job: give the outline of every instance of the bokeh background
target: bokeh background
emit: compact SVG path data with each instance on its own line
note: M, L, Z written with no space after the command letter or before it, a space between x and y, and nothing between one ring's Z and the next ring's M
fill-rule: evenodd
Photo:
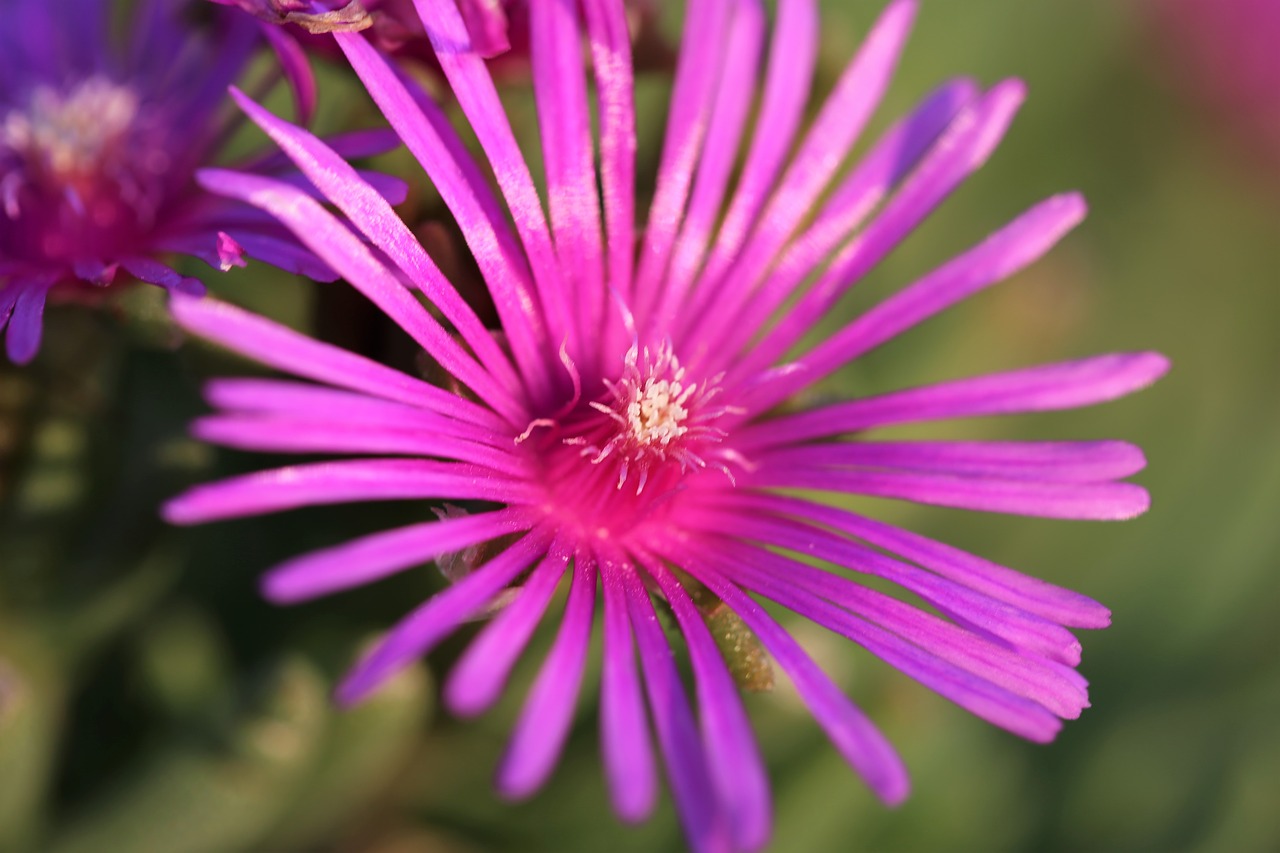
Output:
M1280 850L1280 395L1275 394L1280 352L1280 145L1256 104L1223 93L1243 50L1205 51L1191 43L1213 28L1172 23L1182 0L926 0L878 128L947 76L970 73L987 85L1012 74L1028 80L1031 97L995 158L856 292L848 311L889 292L1048 194L1078 187L1092 203L1089 220L1043 262L845 370L826 390L853 394L1113 350L1162 349L1175 363L1169 378L1139 396L1081 412L965 422L931 434L983 438L1128 438L1148 450L1152 511L1129 524L1055 523L868 501L867 511L1093 596L1113 608L1113 628L1083 637L1093 705L1050 746L1033 746L979 722L836 637L796 623L802 641L885 729L913 771L914 796L898 810L884 810L831 749L787 685L747 698L776 787L775 851L922 850ZM600 772L592 674L563 764L545 790L524 804L501 803L488 784L530 672L523 668L506 701L479 721L457 722L436 709L437 684L468 632L354 712L338 713L327 699L332 683L360 646L444 582L431 566L365 590L282 611L258 601L255 577L278 558L414 518L423 508L399 505L317 509L184 531L163 526L155 507L186 484L264 465L264 459L205 448L183 437L205 376L252 369L191 341L180 349L157 294L134 290L103 306L53 309L41 358L24 371L0 365L0 850L105 851L654 851L683 847L669 801L648 825L624 828L609 812ZM375 318L343 292L249 267L213 282L218 294L342 343L404 360ZM876 0L829 0L825 12L819 89L827 89L882 5ZM337 68L323 71L321 127L376 123L374 112ZM657 69L641 79L641 177L654 169L669 78ZM505 93L518 127L535 126L529 91L514 83ZM428 219L438 207L418 177L405 214ZM424 235L447 249L448 228L430 227ZM668 33L678 31L678 7L663 10ZM409 159L392 155L382 167L407 171Z

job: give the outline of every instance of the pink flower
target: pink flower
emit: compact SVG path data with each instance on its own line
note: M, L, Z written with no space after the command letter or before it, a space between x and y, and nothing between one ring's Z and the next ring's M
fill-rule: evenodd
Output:
M168 520L182 525L338 502L401 499L447 504L437 516L296 557L266 573L264 593L279 603L301 602L446 558L457 581L407 616L343 680L338 699L357 703L470 619L507 600L450 674L444 700L459 715L478 714L493 703L564 578L570 587L557 638L528 696L497 777L504 795L525 797L549 776L568 734L598 606L603 608L602 738L606 778L618 814L639 821L654 807L658 772L649 721L690 843L696 850L759 849L770 835L769 787L737 688L697 602L722 602L790 678L838 750L887 803L907 796L907 776L893 748L756 599L770 599L850 639L976 715L1032 741L1048 741L1088 704L1074 628L1104 628L1110 615L1098 602L838 506L831 496L869 495L968 509L1068 519L1126 519L1147 509L1147 492L1123 480L1144 467L1141 450L1124 442L877 441L869 433L888 425L1077 407L1115 399L1153 382L1168 365L1152 352L1102 356L813 406L779 409L853 359L1037 260L1085 215L1077 194L1054 196L814 344L815 323L992 153L1024 97L1017 80L982 90L965 79L946 83L885 132L844 178L836 177L889 82L916 8L904 0L888 7L808 128L801 128L819 40L815 4L783 0L766 61L764 11L758 3L709 0L690 4L657 183L644 230L635 228L635 122L629 40L620 1L532 3L532 67L548 186L545 210L483 62L452 0L418 2L442 70L488 161L475 162L441 112L358 33L335 33L337 43L458 220L492 295L502 333L485 328L390 207L329 147L238 94L236 99L380 254L307 194L271 178L206 170L203 182L272 214L388 315L457 381L457 394L217 302L175 296L172 309L182 327L298 378L213 381L207 393L217 412L194 425L198 437L233 447L349 457L280 468L198 487L167 504ZM654 603L669 608L687 645L696 688L689 701ZM891 582L931 605L924 611L859 582L864 575ZM588 42L597 87L589 90L578 50ZM744 134L759 92L757 132Z

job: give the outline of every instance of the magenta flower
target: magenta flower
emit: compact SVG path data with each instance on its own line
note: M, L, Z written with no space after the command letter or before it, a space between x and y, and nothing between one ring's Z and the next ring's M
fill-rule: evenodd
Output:
M420 522L296 557L266 574L263 590L273 602L296 603L446 558L459 579L397 624L340 684L339 701L357 703L470 619L505 601L449 675L444 698L455 714L475 715L492 705L563 578L571 578L557 637L531 689L498 773L498 788L512 798L531 794L551 773L569 730L598 606L603 608L602 740L606 776L614 807L625 820L642 820L654 806L657 778L649 721L688 837L695 850L758 849L770 835L769 785L737 688L695 599L709 591L740 618L791 680L841 754L889 804L907 795L907 775L890 745L757 600L768 599L848 638L969 711L1024 738L1047 742L1088 704L1074 628L1104 628L1110 614L1095 601L843 508L832 497L870 495L975 510L1070 519L1125 519L1147 509L1147 492L1122 480L1144 467L1142 452L1126 442L873 441L866 433L889 425L1084 406L1121 397L1157 379L1167 364L1157 353L1108 355L797 409L780 408L851 360L1035 261L1084 216L1078 195L1054 196L815 344L810 334L839 298L906 237L994 149L1024 96L1021 83L947 82L879 138L843 179L836 175L888 84L916 7L905 0L889 6L809 127L801 129L819 36L814 3L783 0L764 68L765 20L759 4L718 0L691 4L648 227L636 234L632 70L622 3L587 0L581 21L571 0L531 4L532 66L546 168L548 218L485 67L452 0L421 0L418 6L443 70L497 181L496 193L436 105L356 33L336 33L337 43L461 224L501 319L501 334L486 329L386 203L331 149L238 94L236 99L380 254L299 189L265 177L207 170L202 181L271 213L385 312L457 381L456 394L223 304L175 295L172 309L183 328L302 379L215 380L207 392L218 413L198 421L194 433L208 441L260 451L343 454L354 458L289 466L197 487L166 506L169 521L190 524L327 503L398 499L436 502ZM688 647L696 690L686 696L657 609L669 608ZM858 582L865 575L889 581L929 603L926 611ZM589 89L578 53L588 42L597 87ZM756 134L743 136L763 72ZM600 124L597 149L588 106L594 96ZM746 150L738 181L729 186L740 148Z
M50 0L7 4L0 39L0 332L8 323L7 352L14 362L29 362L39 347L45 298L53 287L71 294L85 286L105 286L130 277L173 290L203 292L201 282L178 273L159 258L173 253L195 256L222 270L244 263L245 253L286 269L322 279L333 274L273 220L243 203L205 192L193 181L196 168L211 163L239 118L227 110L225 87L240 77L260 40L250 20L220 13L211 32L193 30L183 19L191 6L171 0L137 4L123 50L117 50L111 22L118 5L97 0ZM383 135L355 134L337 143L349 157L386 147ZM282 157L260 160L253 168L264 173L278 172L289 165Z

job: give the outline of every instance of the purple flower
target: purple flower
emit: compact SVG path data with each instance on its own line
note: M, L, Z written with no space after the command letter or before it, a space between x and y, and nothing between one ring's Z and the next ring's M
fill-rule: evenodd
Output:
M210 163L240 118L228 113L224 89L241 75L261 41L249 19L219 14L211 32L195 31L181 19L191 8L174 0L137 4L123 49L117 50L111 21L116 5L98 0L50 0L7 4L0 36L0 332L8 323L7 352L14 362L28 362L38 350L45 299L55 286L72 295L86 285L105 286L130 277L182 292L203 292L203 286L157 258L172 253L197 256L220 270L244 265L244 253L312 277L333 278L327 268L274 221L242 203L205 192L193 181L196 168ZM352 157L386 145L367 133L340 140L339 148ZM253 167L262 172L279 171L289 164L278 156L260 161Z
M328 34L339 31L366 31L366 38L378 49L401 60L414 60L434 72L440 71L435 54L413 0L211 0L216 3L238 7L269 24L283 25L266 31L296 89L313 93L315 84L304 58L306 51L330 57L341 54ZM457 0L458 11L466 28L471 50L485 57L495 78L508 79L527 76L530 47L530 0ZM638 64L646 68L665 67L670 54L657 30L658 10L656 0L625 0L629 15L629 23L638 52Z
M848 638L980 717L1033 741L1048 741L1088 704L1078 642L1068 629L1106 627L1110 613L1095 601L843 508L842 495L870 495L952 507L1067 519L1125 519L1147 509L1147 492L1122 480L1144 467L1142 452L1126 442L986 442L873 440L867 432L891 425L1086 406L1123 396L1154 381L1168 366L1157 353L1108 355L801 408L789 403L851 360L1035 261L1084 216L1077 194L1047 198L980 243L814 343L815 323L992 152L1024 97L1021 83L947 82L883 134L843 178L837 174L888 84L916 7L902 0L888 7L808 128L801 128L819 40L814 3L783 0L767 58L761 5L717 0L690 4L654 198L642 233L633 222L636 132L626 17L617 0L561 1L531 4L532 67L546 169L548 217L482 61L452 0L421 0L418 6L456 100L488 161L476 163L438 107L357 33L336 33L339 46L459 221L501 320L500 334L485 328L386 203L326 145L237 94L239 103L381 255L304 192L269 178L209 170L201 180L272 214L386 313L456 380L456 394L221 303L174 295L173 310L183 328L301 379L215 380L207 392L217 412L194 425L203 440L257 451L343 454L354 458L289 466L197 487L166 506L168 520L182 525L328 503L398 499L444 503L438 516L294 558L267 573L263 590L273 602L296 603L444 559L455 583L407 616L341 682L339 700L357 703L473 617L503 603L449 675L444 699L456 714L475 715L492 705L563 578L571 578L557 637L532 687L497 776L504 795L527 796L551 773L570 727L597 608L603 608L602 738L606 778L618 814L639 821L654 805L657 775L649 721L691 846L699 850L758 849L770 834L768 782L736 686L704 616L707 600L731 610L791 680L837 748L887 803L907 795L907 775L890 745L757 600L767 598ZM667 608L685 639L694 678L693 703L684 691L658 612ZM892 582L930 605L925 611L859 582L864 575ZM578 52L588 42L597 86L589 90ZM743 133L763 75L756 134ZM598 147L592 137L591 99L599 117Z

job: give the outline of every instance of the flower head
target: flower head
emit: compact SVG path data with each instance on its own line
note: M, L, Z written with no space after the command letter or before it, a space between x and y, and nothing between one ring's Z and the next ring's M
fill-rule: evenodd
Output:
M815 323L989 155L1023 98L1016 80L982 91L968 81L947 82L883 135L843 178L837 173L887 86L916 7L900 0L886 10L808 128L801 128L819 32L814 3L783 0L767 61L761 5L717 0L690 4L659 172L645 228L637 242L632 68L622 3L612 0L531 3L532 67L546 169L547 211L453 0L418 2L439 63L496 179L497 193L439 110L358 33L336 33L336 42L458 219L492 296L502 333L485 328L390 207L331 149L240 95L239 103L381 254L303 192L270 178L207 170L203 182L271 213L400 325L458 384L457 394L217 302L175 296L172 309L182 327L302 379L217 380L207 390L217 412L194 426L205 440L262 451L347 454L347 460L300 464L197 487L169 503L166 517L181 525L335 502L400 499L449 503L438 516L294 558L266 574L264 592L275 602L295 602L363 584L444 556L456 581L395 626L340 684L339 700L356 703L496 600L508 602L480 632L449 677L444 698L459 715L489 708L565 577L570 587L555 641L530 691L498 776L505 795L526 796L550 774L568 732L598 605L603 607L602 735L606 779L618 814L637 821L653 807L657 776L649 720L689 839L696 850L758 849L769 837L769 788L734 680L709 627L708 612L729 610L789 677L839 751L888 803L907 795L906 775L891 746L756 599L770 599L852 640L971 712L1026 738L1045 742L1088 704L1078 642L1068 629L1105 627L1110 614L1095 601L841 507L832 496L869 495L970 509L1060 518L1121 519L1143 512L1147 493L1124 480L1145 464L1140 450L1123 442L886 441L866 434L888 425L1089 405L1122 396L1155 380L1167 366L1155 353L1102 356L798 409L787 403L849 361L1036 260L1084 216L1078 195L1055 196L814 344ZM684 636L695 680L691 705L657 614L665 607ZM927 611L859 582L866 575L892 582L929 604ZM600 133L593 139L589 91L578 50L589 43ZM763 76L755 133L744 133ZM730 179L740 148L745 156L736 185Z
M244 205L203 191L194 182L194 170L211 162L237 120L226 113L225 86L240 77L259 42L253 25L220 15L211 31L197 31L180 19L180 4L166 0L141 6L130 24L125 50L116 50L108 23L116 4L92 0L52 0L18 4L6 13L6 25L0 33L0 332L8 323L7 348L10 359L22 363L33 357L40 342L42 313L49 289L106 286L127 276L183 292L202 292L200 281L179 274L156 257L173 253L193 255L222 270L244 263L244 253L311 276L331 277L324 266L278 226ZM287 165L265 161L264 171Z

